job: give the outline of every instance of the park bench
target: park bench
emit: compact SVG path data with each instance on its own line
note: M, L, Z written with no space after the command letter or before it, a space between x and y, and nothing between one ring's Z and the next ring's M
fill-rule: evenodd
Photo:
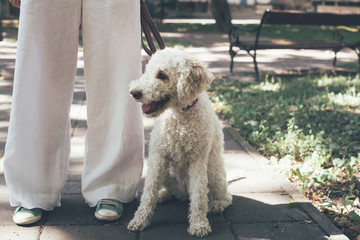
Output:
M345 14L323 13L309 13L301 11L294 11L266 10L263 15L260 24L256 27L251 29L241 26L233 25L229 32L230 49L229 51L231 59L230 68L230 72L233 72L234 58L237 53L234 49L236 47L240 50L245 50L253 59L256 77L257 79L259 77L259 73L256 58L256 50L273 49L306 49L329 50L334 51L335 55L333 62L334 67L336 64L336 56L337 52L344 48L348 48L352 49L358 54L359 68L360 71L360 34L358 29L354 28L349 28L349 26L360 25L360 14ZM319 25L336 26L339 28L333 32L333 36L324 36L324 39L320 41L298 40L265 39L260 39L260 35L263 25L274 25L276 24L303 25ZM344 42L343 36L340 31L344 29L355 31L359 37L357 41L353 42ZM241 39L241 34L245 32L255 32L255 39Z

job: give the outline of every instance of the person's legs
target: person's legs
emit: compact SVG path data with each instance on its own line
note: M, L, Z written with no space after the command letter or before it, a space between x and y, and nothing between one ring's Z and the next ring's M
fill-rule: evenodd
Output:
M88 105L88 126L85 151L85 162L82 181L82 191L86 201L92 208L100 199L114 199L124 203L132 201L135 196L137 187L141 178L143 162L143 130L141 110L138 104L130 98L129 85L130 81L138 78L141 74L140 11L139 1L133 0L83 0L83 10L82 29L83 33L86 89Z
M81 16L81 0L22 0L21 9L17 55L12 106L9 129L4 158L4 169L6 182L10 192L10 206L21 206L29 209L36 208L51 210L60 205L61 192L66 179L70 148L70 131L71 127L69 112L72 100L74 80L76 71L79 27Z

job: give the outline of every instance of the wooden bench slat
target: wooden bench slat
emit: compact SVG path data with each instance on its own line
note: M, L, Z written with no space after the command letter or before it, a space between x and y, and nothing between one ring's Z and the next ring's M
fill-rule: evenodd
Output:
M265 12L262 18L262 24L283 24L306 25L327 25L336 26L347 25L345 26L360 24L360 14L345 14L323 13L309 13L301 11L288 11L273 10Z

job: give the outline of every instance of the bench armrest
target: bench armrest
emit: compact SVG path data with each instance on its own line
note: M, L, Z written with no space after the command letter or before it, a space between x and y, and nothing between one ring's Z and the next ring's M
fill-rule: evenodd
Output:
M232 25L229 32L229 42L233 44L239 43L240 36L240 32L242 31L247 32L255 32L259 31L260 27L261 26L258 26L254 28L247 28L242 26L238 26Z
M346 26L337 26L335 31L333 33L333 39L336 40L337 40L341 42L343 41L344 37L342 33L343 31L347 31L355 33L360 33L360 29L348 27Z

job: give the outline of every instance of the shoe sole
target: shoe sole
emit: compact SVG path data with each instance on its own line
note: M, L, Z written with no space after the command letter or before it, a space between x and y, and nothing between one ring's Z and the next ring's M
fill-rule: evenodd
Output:
M16 223L18 225L29 225L37 222L41 219L42 215L38 215L40 216L37 216L33 218L21 221L19 220L15 220L17 219L13 218L14 223Z
M114 216L106 216L102 215L97 212L95 212L95 216L98 220L105 221L113 221L118 220L121 216L122 215Z

